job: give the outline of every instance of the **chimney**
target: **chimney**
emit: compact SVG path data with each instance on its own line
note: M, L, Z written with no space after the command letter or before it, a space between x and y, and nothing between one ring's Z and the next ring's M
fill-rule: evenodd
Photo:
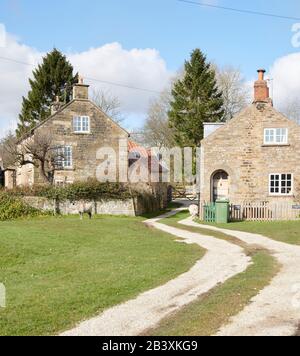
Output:
M89 85L84 84L83 78L80 76L79 75L78 82L78 83L73 86L73 100L75 99L84 100L88 100L89 96L88 95L88 91Z
M59 101L59 97L57 96L56 95L55 102L54 101L51 105L51 115L53 115L58 111L59 111L63 104Z
M258 80L255 82L254 87L254 103L261 103L259 102L266 103L272 103L272 101L269 94L269 88L267 82L264 78L266 71L263 69L259 69L258 72Z

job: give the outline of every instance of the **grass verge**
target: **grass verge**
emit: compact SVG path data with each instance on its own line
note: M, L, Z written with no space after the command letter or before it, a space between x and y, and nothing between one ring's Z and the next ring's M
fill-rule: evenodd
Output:
M52 335L71 328L80 321L92 317L106 309L135 297L141 293L165 283L190 269L204 253L197 245L189 245L176 243L171 235L146 227L142 222L143 218L136 218L103 216L90 220L86 219L81 222L78 217L49 217L0 222L0 241L1 247L0 270L0 282L5 285L7 293L7 307L0 309L0 335Z
M300 221L282 221L280 222L237 222L226 224L207 224L221 228L230 230L241 231L257 234L263 235L272 239L289 244L300 245Z

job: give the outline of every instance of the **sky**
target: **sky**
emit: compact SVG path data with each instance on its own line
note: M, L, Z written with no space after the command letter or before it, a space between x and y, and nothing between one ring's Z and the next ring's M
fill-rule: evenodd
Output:
M34 67L41 59L44 54L56 47L65 53L78 72L85 78L87 83L91 85L91 92L99 89L119 97L125 119L124 126L132 131L142 126L150 102L167 86L170 79L182 66L194 48L200 48L207 56L209 60L221 66L234 66L239 68L247 81L253 81L256 77L256 69L263 67L268 71L268 76L273 79L274 105L283 106L286 101L300 99L300 31L300 0L246 0L242 2L237 0L206 0L202 3L295 17L299 20L292 20L231 12L215 8L199 6L175 0L54 0L45 2L36 0L0 0L0 135L15 126L20 108L21 99L28 91L28 80ZM149 90L143 91L97 82L96 79ZM13 59L17 62L5 60L1 57Z

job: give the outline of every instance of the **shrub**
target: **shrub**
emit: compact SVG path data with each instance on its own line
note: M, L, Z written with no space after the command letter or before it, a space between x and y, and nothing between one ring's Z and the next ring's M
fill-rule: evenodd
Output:
M9 220L26 217L32 217L44 214L38 210L31 207L23 202L21 199L3 191L1 192L0 193L0 221Z

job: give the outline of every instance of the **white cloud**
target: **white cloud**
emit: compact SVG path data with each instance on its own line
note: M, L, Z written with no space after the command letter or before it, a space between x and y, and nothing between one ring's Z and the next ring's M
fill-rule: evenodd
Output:
M69 58L74 67L79 73L88 78L100 79L104 81L119 83L127 86L148 89L155 91L161 91L167 85L170 75L167 69L165 61L161 58L159 52L153 49L138 49L126 50L118 43L111 43L99 48L93 48L86 52L75 54L71 54ZM96 81L86 80L94 89L100 88L101 89L109 90L111 94L115 95L120 99L124 112L136 114L138 113L143 114L147 108L151 96L156 95L151 93L116 86L112 85L102 84Z
M1 48L5 47L6 43L6 32L5 27L4 25L0 23L0 48L3 47Z
M300 101L300 53L295 53L283 57L276 60L272 66L270 70L270 76L273 80L274 92L274 101L275 107L279 108L280 110L285 109L286 105L293 102Z
M92 48L84 52L67 54L68 58L74 66L74 69L84 77L99 79L104 81L120 83L129 86L161 91L167 84L171 74L168 70L165 62L161 57L158 51L154 49L138 49L126 50L118 43L111 43L98 48ZM29 88L28 79L33 71L33 66L6 60L0 59L0 131L0 137L8 130L15 128L22 101L22 96L27 94ZM128 126L135 127L142 125L139 119L133 119L141 116L141 121L144 116L151 98L156 94L101 83L94 81L86 80L91 86L91 91L98 88L118 97L122 105L121 110L129 117ZM14 36L7 33L5 47L0 48L0 57L10 58L22 62L36 65L41 59L44 53L23 44Z
M6 33L6 40L5 47L0 48L0 57L2 57L1 61L0 72L0 135L2 136L6 130L14 129L16 125L16 121L20 107L22 95L25 95L28 89L28 79L32 71L32 67L30 66L6 60L3 58L12 58L25 63L31 63L36 64L41 57L40 53L34 49L24 45L20 44L16 38Z

